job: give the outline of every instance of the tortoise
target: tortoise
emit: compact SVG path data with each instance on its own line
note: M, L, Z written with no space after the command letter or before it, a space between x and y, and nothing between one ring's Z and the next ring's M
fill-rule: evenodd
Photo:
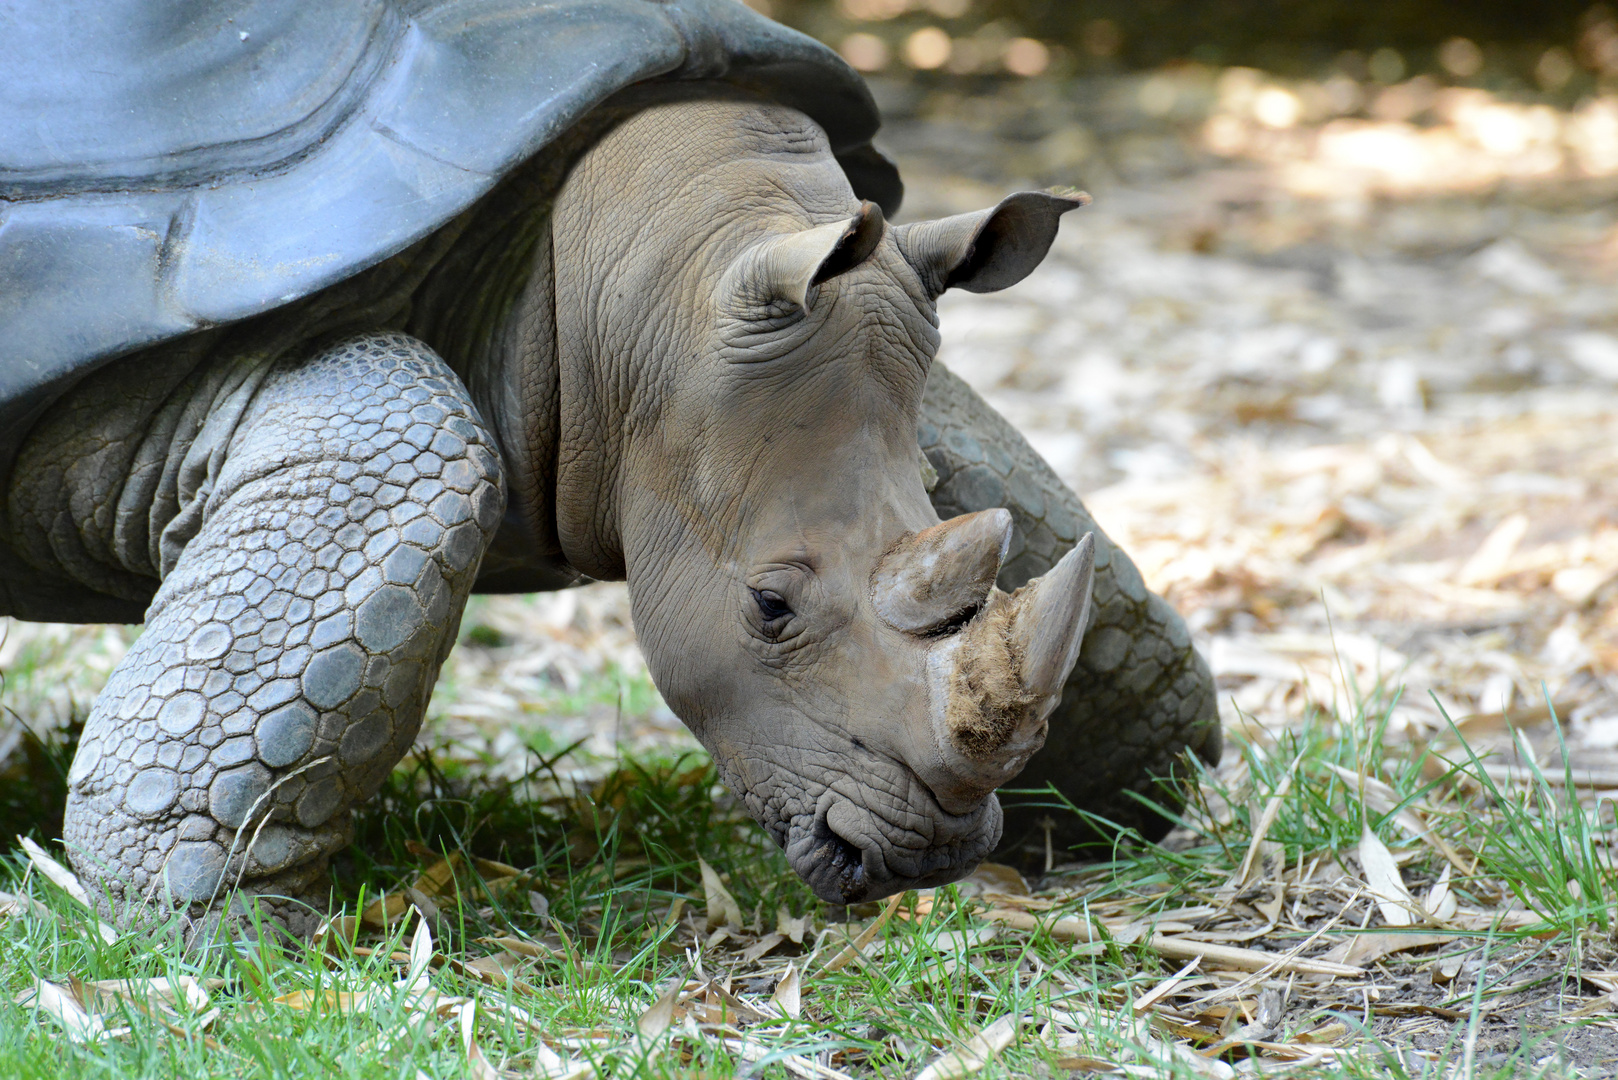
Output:
M326 863L351 835L349 817L411 745L470 592L526 592L625 578L653 681L713 756L722 777L820 897L844 904L959 878L990 853L1025 864L1097 834L1062 801L1153 837L1167 822L1137 799L1188 750L1215 761L1221 744L1211 678L1184 625L1015 429L934 359L938 294L1009 288L1040 263L1076 193L1019 192L977 213L896 226L903 184L872 141L880 120L867 86L833 51L730 0L234 1L192 7L106 0L90 5L25 2L0 12L0 540L0 613L31 620L146 623L90 711L70 777L64 841L110 917L132 924L182 910L193 930L260 905L273 923L306 933L326 906ZM1036 795L995 797L1017 775Z

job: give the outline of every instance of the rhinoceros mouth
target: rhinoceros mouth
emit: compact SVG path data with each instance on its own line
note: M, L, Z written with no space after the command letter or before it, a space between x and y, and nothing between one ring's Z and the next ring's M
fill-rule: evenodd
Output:
M944 841L917 848L915 834L892 826L871 809L843 799L821 800L822 806L808 824L792 824L784 847L790 864L822 901L845 905L873 901L905 890L929 888L953 882L971 873L999 840L1001 815L998 800L992 796L970 814L953 815L932 804L926 811L933 821L935 836ZM911 806L905 808L911 815L922 808Z
M868 890L870 881L864 866L864 854L860 847L834 832L822 817L817 817L814 828L815 834L802 868L794 867L823 901L844 904L860 902Z

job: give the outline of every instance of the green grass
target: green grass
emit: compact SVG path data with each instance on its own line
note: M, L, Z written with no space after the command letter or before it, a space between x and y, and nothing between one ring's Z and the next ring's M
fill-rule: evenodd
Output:
M356 841L334 865L336 911L355 915L381 893L397 895L449 856L460 870L426 891L432 965L410 969L419 914L329 937L320 947L216 944L186 953L161 933L121 933L104 942L87 911L15 853L0 861L0 887L27 907L0 918L0 1077L295 1076L392 1077L535 1076L555 1052L611 1076L908 1077L1008 1016L1016 1036L976 1076L1062 1076L1112 1065L1166 1078L1236 1075L1251 1055L1280 1068L1267 1043L1306 1048L1305 1032L1333 1034L1337 1058L1292 1073L1324 1077L1610 1076L1618 1047L1600 1013L1571 1017L1597 993L1581 976L1614 969L1612 818L1539 775L1514 785L1493 781L1474 752L1401 748L1384 737L1395 695L1374 693L1343 719L1322 716L1268 744L1238 742L1225 768L1201 771L1180 828L1164 846L1122 840L1110 860L1049 878L1036 898L1052 905L1032 930L1005 925L1005 902L951 886L925 898L910 893L875 934L865 956L833 971L827 963L879 915L877 907L833 911L812 898L762 832L733 805L701 754L627 759L594 783L572 784L568 751L532 756L525 777L489 784L472 764L413 756L356 819ZM1368 980L1227 975L1168 994L1137 1019L1130 1005L1182 967L1127 928L1208 908L1188 937L1239 937L1244 948L1317 956L1380 928L1370 900L1318 873L1336 860L1351 868L1365 823L1403 860L1402 878L1419 900L1449 861L1407 829L1413 810L1473 869L1449 880L1463 909L1537 912L1504 925L1451 926L1448 942L1372 961ZM98 1017L117 1037L78 1042L36 1002L14 1003L42 981L85 995L92 981L187 977L208 990L206 1007L165 1010L116 1002ZM740 924L715 933L706 923L701 859L712 865L741 912ZM670 987L714 983L663 1021L641 1019ZM768 1004L791 963L801 981L802 1013L788 1018ZM1102 928L1091 945L1056 936L1050 920L1077 914ZM745 950L800 917L808 932L755 959ZM1434 961L1451 955L1470 965L1446 988L1432 984ZM1230 880L1268 819L1256 878ZM1283 881L1281 915L1264 926L1276 879ZM61 768L63 746L38 750L47 771ZM1434 1012L1387 1017L1400 1002ZM462 1024L481 1057L468 1062ZM1273 1005L1275 1024L1253 1027ZM515 879L482 858L521 870ZM510 953L493 939L526 942Z

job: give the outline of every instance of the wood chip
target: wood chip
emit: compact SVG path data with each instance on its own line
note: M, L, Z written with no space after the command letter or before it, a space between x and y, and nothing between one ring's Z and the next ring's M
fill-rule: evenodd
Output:
M1158 933L1145 938L1140 942L1166 958L1183 961L1201 957L1207 966L1253 972L1313 974L1343 977L1357 977L1365 973L1362 968L1329 961L1254 950L1202 941L1188 937ZM1043 930L1057 939L1101 944L1106 938L1090 920L1077 916L1069 916L1043 920L1031 913L1001 908L978 913L980 917L1002 923L1013 928L1030 931Z

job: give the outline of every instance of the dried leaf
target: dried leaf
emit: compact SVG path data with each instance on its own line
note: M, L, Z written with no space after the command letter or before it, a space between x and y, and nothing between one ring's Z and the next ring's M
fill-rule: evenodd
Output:
M89 1013L69 989L47 981L38 980L35 985L31 1003L42 1013L52 1018L62 1027L72 1042L95 1042L128 1032L127 1027L116 1032L107 1030L100 1018Z
M424 978L431 964L434 948L432 936L426 920L418 920L412 939L409 952L409 967L406 980L410 985L415 985Z
M1409 833L1425 842L1446 859L1451 865L1465 873L1471 872L1454 848L1433 830L1422 812L1424 808L1414 804L1401 806L1402 801L1392 787L1377 778L1350 770L1332 763L1324 762L1324 766L1335 773L1347 784L1355 788L1365 805L1378 814L1394 814L1394 821Z
M999 936L1000 928L996 925L991 925L963 931L939 931L924 939L929 947L939 952L956 952L966 949L977 948L992 942Z
M512 954L503 952L479 957L458 964L456 969L490 985L504 985L512 980L514 970L520 966L520 960Z
M434 901L419 889L412 887L407 887L404 891L404 895L411 905L421 916L426 922L437 922L441 916L440 909Z
M87 892L74 874L44 851L37 843L26 837L18 836L17 839L33 866L49 880L68 893L71 898L88 909L94 910Z
M736 901L720 880L719 876L707 862L699 857L699 866L706 897L706 925L709 930L722 926L740 929L742 925L742 914Z
M502 1080L500 1073L490 1064L480 1047L473 1041L476 1001L467 1001L460 1008L460 1025L464 1054L467 1060L467 1072L471 1080Z
M361 914L360 919L364 925L385 930L391 928L398 920L407 917L413 906L403 893L383 893L366 905Z
M28 896L0 891L0 918L16 914L26 914L38 917L47 917L51 915L50 908Z
M1079 1055L1058 1057L1055 1062L1056 1068L1070 1073L1096 1074L1117 1073L1125 1071L1120 1065L1106 1060L1086 1056Z
M1026 882L1019 871L1012 867L992 862L983 862L969 876L958 883L957 887L961 896L971 896L989 894L1025 896L1031 894Z
M1491 911L1458 907L1451 921L1455 926L1473 930L1534 930L1536 936L1550 936L1557 932L1553 928L1547 927L1545 918L1533 910L1511 910Z
M721 1039L726 1047L751 1063L772 1059L794 1076L804 1080L854 1080L848 1074L822 1064L812 1056L816 1052L812 1046L792 1048L785 1051L746 1039Z
M1431 917L1440 922L1448 922L1458 911L1458 902L1455 895L1450 888L1450 878L1451 866L1446 864L1443 868L1437 881L1432 885L1423 901L1423 908Z
M1296 770L1302 758L1301 752L1294 759L1274 793L1267 802L1254 825L1252 837L1247 851L1241 863L1230 879L1229 885L1236 888L1244 887L1252 880L1256 869L1263 866L1259 857L1270 829L1276 820L1293 783Z
M670 906L669 912L662 922L662 929L666 931L676 926L684 912L687 900L683 897L675 897Z
M476 938L478 943L498 947L516 956L531 959L563 959L564 955L549 946L527 939L510 936Z
M1324 956L1342 963L1359 966L1368 965L1396 952L1425 948L1454 941L1458 935L1443 933L1383 932L1363 932L1354 934L1328 951Z
M1175 991L1201 964L1203 958L1195 957L1174 974L1163 980L1133 1003L1132 1010L1137 1017L1144 1014L1157 1002Z
M1389 850L1366 824L1362 829L1358 852L1368 890L1375 900L1384 923L1390 926L1409 926L1415 922L1416 904L1403 883L1397 863Z
M916 1076L915 1080L950 1080L971 1075L981 1070L1014 1041L1021 1018L1014 1013L999 1018L970 1039L960 1049L943 1054L930 1063Z
M172 1012L179 1012L182 1002L186 1012L200 1013L207 1009L211 1002L210 996L197 979L191 976L176 976L143 979L83 981L77 984L80 999L98 1012L114 1008L120 999L162 1008Z
M655 1039L670 1027L674 1018L674 1009L684 987L683 983L676 981L637 1019L637 1028L641 1036L647 1039Z
M808 927L809 919L807 915L793 918L785 906L780 906L777 913L776 931L798 945L802 945Z
M1165 958L1183 961L1202 956L1208 968L1226 968L1253 972L1315 974L1351 977L1365 974L1361 968L1330 961L1286 954L1269 953L1214 943L1179 935L1156 933L1145 938L1145 944ZM1042 929L1057 939L1093 943L1101 948L1102 934L1090 920L1075 916L1044 920L1031 913L1007 908L995 908L978 915L1023 931Z
M473 1040L475 1020L476 1001L467 1001L459 1007L458 1012L459 1029L463 1050L463 1055L470 1057L474 1048Z
M776 1018L772 1013L762 1011L737 997L715 981L709 980L686 994L687 1000L700 994L703 998L702 1007L706 1017L703 1022L716 1026L740 1021L748 1023Z
M535 1064L533 1074L536 1080L588 1080L596 1075L594 1066L588 1062L577 1061L557 1053L541 1041L535 1045Z
M1297 1042L1316 1045L1334 1043L1348 1036L1349 1032L1348 1026L1341 1021L1334 1020L1299 1034L1295 1037Z
M331 952L339 940L352 945L358 934L362 920L355 916L336 916L323 921L312 937L311 945L319 952Z
M744 950L741 955L742 964L752 964L768 953L786 942L787 938L779 932L772 932Z
M1433 963L1430 974L1430 980L1434 986L1448 986L1457 978L1464 964L1467 956L1463 953L1441 957Z
M890 897L882 912L861 933L858 937L822 967L821 974L836 972L860 956L864 950L891 918L903 898L903 893Z
M272 1002L300 1011L310 1011L318 1005L325 1009L348 1013L365 1013L378 1001L378 994L370 990L356 991L342 991L327 989L318 992L311 990L299 990L274 998Z
M408 849L414 854L424 857L433 857L433 861L421 871L414 884L415 889L429 895L442 896L452 894L456 869L462 864L462 855L458 852L451 852L448 857L438 855L425 846L412 844Z
M776 1006L784 1015L792 1019L799 1019L801 1015L801 1001L800 982L797 968L793 965L789 964L784 975L780 979L771 998L771 1004Z
M17 839L29 858L30 862L41 874L68 893L70 897L93 914L95 910L87 892L74 874L54 859L33 841L19 835ZM96 918L94 925L98 934L105 943L112 944L118 940L117 930Z

